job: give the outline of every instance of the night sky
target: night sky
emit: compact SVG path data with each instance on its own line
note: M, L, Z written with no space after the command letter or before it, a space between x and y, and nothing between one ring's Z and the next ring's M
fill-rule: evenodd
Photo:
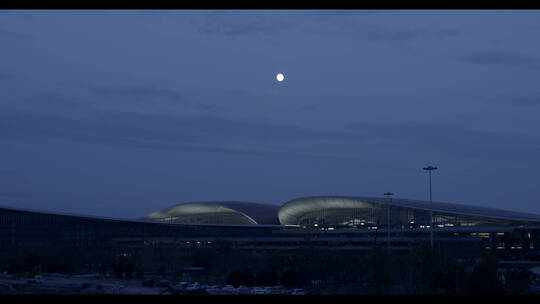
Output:
M433 172L433 200L540 213L540 11L260 11L0 11L0 204L4 206L133 219L174 204L191 201L230 200L280 204L300 196L327 195L382 196L388 190L400 198L429 200L428 175L421 168L431 164L440 168ZM286 75L283 82L276 81L277 72Z

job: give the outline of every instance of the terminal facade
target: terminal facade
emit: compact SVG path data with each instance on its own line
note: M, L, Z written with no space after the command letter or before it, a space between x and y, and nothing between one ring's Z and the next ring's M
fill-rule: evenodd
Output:
M0 248L7 249L11 248L53 246L57 245L78 247L131 249L153 247L186 249L195 248L211 248L225 244L239 249L257 251L280 251L310 249L315 250L368 250L378 246L397 251L406 251L421 245L433 245L439 252L453 256L478 257L487 252L492 252L505 259L540 261L540 215L457 204L399 199L364 197L325 196L293 199L281 206L246 202L193 202L176 205L134 220L106 218L35 211L12 208L0 208Z

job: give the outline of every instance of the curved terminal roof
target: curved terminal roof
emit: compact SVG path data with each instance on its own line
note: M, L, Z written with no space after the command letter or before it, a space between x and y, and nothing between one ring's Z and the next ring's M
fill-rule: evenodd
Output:
M279 206L273 205L247 202L221 201L213 202L193 202L176 205L150 214L142 219L150 220L195 223L220 224L279 224L277 216Z
M392 198L392 199L369 197L322 196L320 197L305 197L292 200L283 205L279 212L278 216L282 225L296 225L300 217L308 213L322 210L346 208L372 208L373 204L394 206L450 214L515 221L540 223L540 215L528 213L519 212L483 207L441 202L433 202L432 204L428 201L413 200Z

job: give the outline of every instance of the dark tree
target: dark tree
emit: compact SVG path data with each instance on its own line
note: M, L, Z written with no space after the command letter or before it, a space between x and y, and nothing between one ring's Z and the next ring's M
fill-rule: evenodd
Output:
M235 271L231 272L228 276L226 280L227 285L232 285L236 287L243 285L244 286L251 286L255 285L255 278L251 270L249 269L244 269L246 270Z
M274 271L262 271L258 273L257 274L256 279L256 283L259 285L264 285L269 286L276 285L278 281L278 274Z
M505 277L505 282L507 293L512 294L526 294L530 293L530 289L533 278L533 275L528 269L523 268L519 269L515 269L511 271L507 271Z
M307 282L307 278L300 271L296 270L286 270L283 274L281 279L281 283L283 286L292 287L298 287L305 286Z
M497 264L495 260L489 258L477 264L474 268L470 276L469 287L468 292L476 294L500 294L504 293L504 288L502 283L498 275L497 268Z

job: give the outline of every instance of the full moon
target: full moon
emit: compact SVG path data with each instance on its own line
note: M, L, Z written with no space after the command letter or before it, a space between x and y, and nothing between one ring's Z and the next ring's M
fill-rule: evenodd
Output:
M284 75L281 73L280 73L276 75L276 78L278 82L282 82L284 79Z

